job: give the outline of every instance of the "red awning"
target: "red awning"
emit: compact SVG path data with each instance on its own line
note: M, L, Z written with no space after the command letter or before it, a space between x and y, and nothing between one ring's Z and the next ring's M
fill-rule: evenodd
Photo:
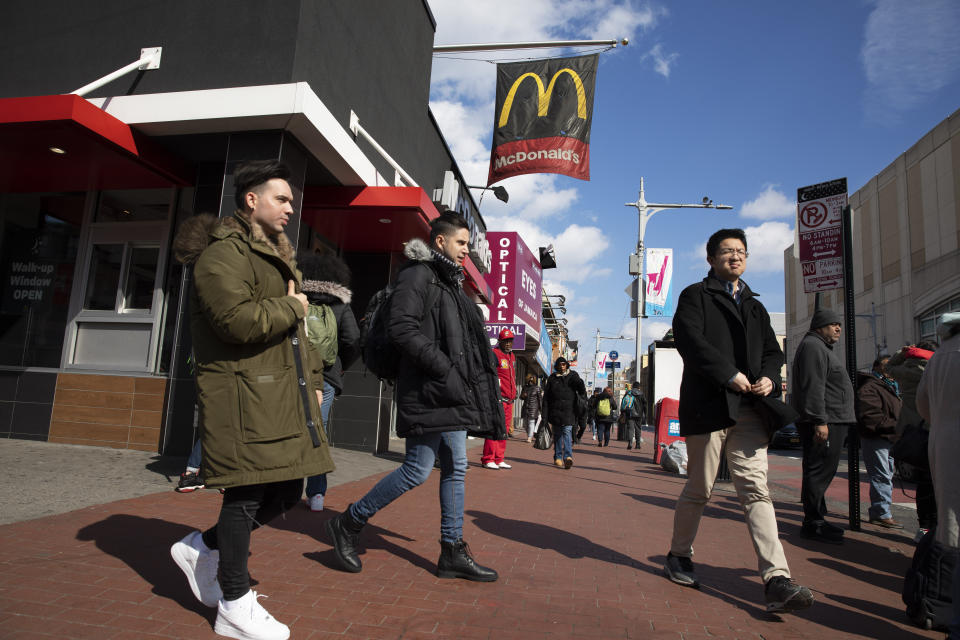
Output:
M345 251L356 252L400 252L407 241L415 237L425 238L429 231L429 222L439 216L439 212L424 190L419 187L309 187L305 190L301 217L312 228ZM493 292L475 265L469 259L465 264L468 285L488 305Z
M79 96L73 94L0 99L0 192L81 191L100 189L154 188L193 184L193 168L123 122L103 111ZM63 153L51 151L59 148Z

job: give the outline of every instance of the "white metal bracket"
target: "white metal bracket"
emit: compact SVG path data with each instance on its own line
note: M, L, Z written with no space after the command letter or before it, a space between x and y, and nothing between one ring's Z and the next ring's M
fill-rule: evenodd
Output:
M141 54L139 59L70 93L80 96L83 96L127 74L139 70L141 71L159 69L162 51L162 47L141 48Z

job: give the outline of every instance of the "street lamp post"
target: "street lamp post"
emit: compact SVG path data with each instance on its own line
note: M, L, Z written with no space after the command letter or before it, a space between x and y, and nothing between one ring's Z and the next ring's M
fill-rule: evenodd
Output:
M593 367L594 375L592 387L596 387L598 375L597 362L599 352L600 340L626 340L625 336L621 335L617 336L601 336L599 328L596 331L595 350L595 354L593 362Z
M639 383L641 374L642 353L641 324L645 311L645 299L646 285L644 279L645 275L644 252L644 239L647 222L655 213L667 209L707 208L721 210L731 210L732 206L721 204L714 204L711 199L704 197L702 203L690 204L668 203L653 203L645 201L644 178L640 177L639 199L635 202L626 203L625 206L634 207L638 210L639 226L636 252L630 256L630 274L639 277L638 285L634 291L636 307L636 336L635 351L636 363L635 380Z

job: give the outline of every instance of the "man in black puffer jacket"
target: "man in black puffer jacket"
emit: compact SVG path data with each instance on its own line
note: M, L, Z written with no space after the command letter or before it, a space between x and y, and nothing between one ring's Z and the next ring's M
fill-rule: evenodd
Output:
M586 393L584 383L578 374L569 368L569 363L565 358L560 357L555 361L554 372L548 379L544 392L544 416L550 425L554 439L554 450L555 466L567 469L573 467L572 448L572 430L578 419L577 407L580 402L579 397L584 403Z
M412 261L399 272L385 313L389 313L388 336L401 355L397 384L397 435L406 439L406 457L403 465L381 480L369 493L326 524L339 561L347 571L358 572L363 568L357 553L360 531L371 516L428 478L438 457L440 462L441 550L437 573L440 578L462 578L478 581L496 581L496 571L476 564L462 538L467 433L495 439L507 438L496 364L488 343L480 310L462 291L463 263L468 254L469 228L462 216L446 212L432 222L429 246L417 238L407 243L404 253Z

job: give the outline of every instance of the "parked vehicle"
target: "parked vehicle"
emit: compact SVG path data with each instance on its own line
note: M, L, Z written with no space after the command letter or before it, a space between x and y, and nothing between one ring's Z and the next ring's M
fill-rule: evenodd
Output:
M770 447L776 449L800 449L802 446L798 430L795 424L791 423L777 431L774 435L771 441Z

